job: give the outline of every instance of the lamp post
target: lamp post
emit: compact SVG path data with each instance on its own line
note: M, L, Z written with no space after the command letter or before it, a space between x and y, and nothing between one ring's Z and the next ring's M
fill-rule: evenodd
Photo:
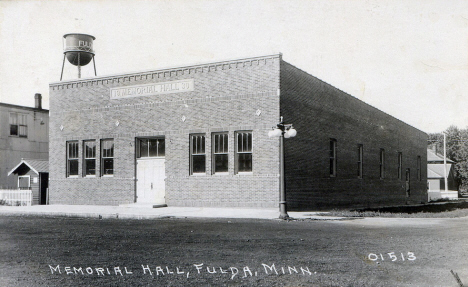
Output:
M280 137L280 203L279 201L280 214L279 219L287 219L290 217L287 213L286 198L285 187L284 164L284 138L288 138L295 137L298 132L293 128L292 124L284 124L283 118L281 115L280 121L268 134L269 138L276 137Z

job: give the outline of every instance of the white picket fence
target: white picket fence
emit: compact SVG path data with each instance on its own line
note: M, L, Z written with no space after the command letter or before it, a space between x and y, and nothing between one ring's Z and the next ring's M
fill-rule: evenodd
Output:
M4 205L15 206L31 206L32 202L32 190L26 189L28 190L10 189L0 189L0 204Z

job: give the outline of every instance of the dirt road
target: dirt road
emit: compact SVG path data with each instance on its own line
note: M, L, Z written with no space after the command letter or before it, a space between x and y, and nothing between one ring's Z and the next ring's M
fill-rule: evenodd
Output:
M185 219L127 220L1 216L0 221L0 286L459 286L450 270L457 272L463 283L468 284L468 218L454 219L368 219L337 221L299 221L224 219Z

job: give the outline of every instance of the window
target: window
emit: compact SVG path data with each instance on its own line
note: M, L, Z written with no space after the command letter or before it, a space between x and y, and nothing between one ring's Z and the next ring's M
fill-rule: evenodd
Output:
M406 170L406 185L405 183L406 189L406 196L409 197L410 197L411 192L410 192L411 190L410 189L411 185L410 180L410 170L408 167Z
M385 176L385 151L384 149L380 149L380 177L382 180Z
M93 141L84 141L83 144L84 159L83 164L83 170L84 176L95 176L96 174L96 141L92 140Z
M164 157L165 155L165 139L163 138L140 138L142 139L137 139L137 158L154 157Z
M106 139L101 141L101 174L104 176L112 176L114 173L114 140L112 139Z
M205 142L205 135L190 135L190 174L199 173L206 173L206 165Z
M19 133L19 136L22 137L27 137L27 115L25 114L18 114Z
M78 176L78 141L70 141L72 142L67 142L67 177L74 177Z
M252 172L252 132L236 132L236 153L235 155L236 159L236 173L248 172Z
M24 176L18 176L18 189L23 190L29 190L30 188L30 176L28 175Z
M18 129L17 114L15 113L10 113L10 121L9 119L10 125L10 135L17 136L18 136Z
M358 178L362 179L363 177L363 146L364 145L360 144L358 146L358 153L357 170L357 174Z
M421 173L421 156L417 156L417 177L420 182L422 178Z
M10 135L15 136L23 137L27 137L27 114L11 113L10 114Z
M398 179L402 180L402 170L403 166L402 159L402 152L399 152L398 155Z
M213 158L212 156L213 164L213 174L223 172L228 172L228 133L217 133L212 135L212 140Z
M336 139L330 139L330 148L329 152L330 168L330 177L335 177L337 172L337 153L337 143Z

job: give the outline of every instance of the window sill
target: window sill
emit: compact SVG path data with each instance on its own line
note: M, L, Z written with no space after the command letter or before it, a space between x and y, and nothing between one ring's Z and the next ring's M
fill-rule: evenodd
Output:
M253 172L239 172L235 175L241 175L239 176L246 175L253 175Z
M102 175L103 178L109 178L114 177L114 175Z
M214 173L211 175L216 176L225 176L229 175L229 172L216 172L218 173Z
M73 175L71 176L67 176L67 178L79 178L78 175Z
M197 177L202 176L206 176L206 172L204 173L193 173L189 176L193 176Z
M94 175L85 175L84 178L95 178L98 176Z

